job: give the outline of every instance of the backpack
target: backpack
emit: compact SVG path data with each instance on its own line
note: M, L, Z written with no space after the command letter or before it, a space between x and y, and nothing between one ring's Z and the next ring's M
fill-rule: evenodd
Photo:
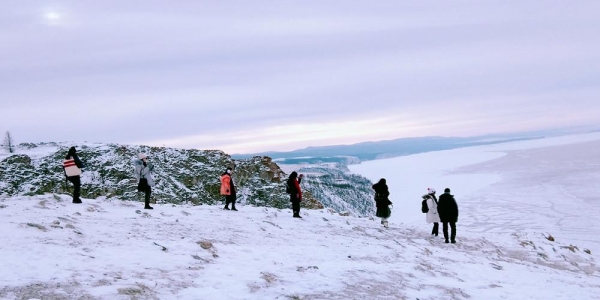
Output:
M422 207L421 209L422 213L427 213L429 211L427 203L427 199L424 199L422 202Z
M285 191L287 194L291 194L292 191L290 186L289 185L289 181L286 180L284 184L285 184Z

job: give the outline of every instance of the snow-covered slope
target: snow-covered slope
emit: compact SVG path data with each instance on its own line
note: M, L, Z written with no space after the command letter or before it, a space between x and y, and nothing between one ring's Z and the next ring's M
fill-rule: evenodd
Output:
M600 278L594 257L578 249L571 252L569 240L549 241L540 234L479 234L460 227L459 244L444 244L441 238L430 238L425 229L394 223L385 231L377 221L367 218L343 217L325 210L303 210L301 219L292 218L290 210L244 206L237 212L220 210L220 206L156 205L154 211L139 211L134 203L107 199L84 199L84 205L71 205L68 196L47 195L4 198L0 199L0 256L2 260L0 271L0 299L314 299L596 299L600 293Z

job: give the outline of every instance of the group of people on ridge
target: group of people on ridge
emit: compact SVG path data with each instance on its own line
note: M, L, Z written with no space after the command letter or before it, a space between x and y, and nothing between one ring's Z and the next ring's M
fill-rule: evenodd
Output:
M456 243L456 223L458 219L458 207L453 195L450 194L450 189L446 188L443 194L437 200L435 188L428 188L427 194L422 197L427 206L426 217L427 223L434 223L431 235L438 236L439 230L439 222L443 223L443 232L446 243ZM135 174L138 181L138 191L143 192L144 196L145 209L154 209L150 205L151 192L154 185L152 174L155 165L148 161L148 156L144 153L139 153L138 158L134 160ZM82 203L80 198L81 188L81 181L80 177L84 166L77 154L75 147L71 147L68 152L63 163L63 167L66 179L74 185L73 196L73 203ZM375 190L376 216L381 218L381 224L388 229L388 219L392 213L390 207L393 203L389 199L389 189L385 179L383 178L371 187ZM300 218L300 204L302 200L302 191L300 184L304 175L293 171L289 176L286 182L286 191L290 196L294 218ZM223 209L236 211L236 188L232 177L233 169L229 166L220 178L220 194L225 197L225 205ZM450 238L448 234L448 225L451 229Z
M154 185L152 174L155 165L148 161L148 156L144 153L139 153L138 158L133 161L135 169L135 175L138 182L137 190L144 193L144 209L154 209L150 205L150 200L152 189ZM79 204L83 202L80 200L81 187L81 176L84 165L78 157L75 147L71 147L63 162L63 168L66 179L73 184L74 188L73 193L73 203ZM236 188L232 177L233 169L229 166L220 178L221 185L220 190L220 194L225 197L225 205L224 210L238 211L235 206L236 202ZM304 174L299 175L294 171L289 176L286 183L286 191L290 196L290 202L292 203L293 215L294 218L301 218L300 213L300 203L302 200L302 192L300 184ZM231 203L231 209L228 207Z
M138 191L144 192L145 205L144 209L154 209L150 205L150 199L152 188L154 185L152 174L154 167L152 163L148 161L148 156L144 153L138 153L138 159L134 160L135 174L138 181ZM70 147L63 163L63 168L66 179L73 184L74 188L73 193L73 203L79 204L83 202L80 200L81 187L81 180L80 176L83 171L84 165L79 158L75 147Z
M300 203L302 200L302 192L300 184L304 174L297 175L299 174L294 170L289 176L286 182L286 191L290 196L290 202L292 203L293 217L296 218L302 218L300 215ZM220 194L225 196L225 203L224 210L238 211L235 206L236 200L236 191L234 182L232 177L233 169L229 166L220 178L221 183ZM228 207L231 203L231 209Z
M428 188L427 193L422 196L423 202L423 212L426 213L426 223L434 223L431 234L438 237L439 231L439 222L443 223L443 232L446 243L456 243L456 225L459 213L458 206L449 188L445 188L444 193L437 200L435 188ZM386 179L382 178L375 184L371 187L375 190L376 216L381 218L381 224L388 229L388 219L391 214L390 205L394 204L389 200L389 189L386 183ZM448 231L448 227L450 227L450 237Z

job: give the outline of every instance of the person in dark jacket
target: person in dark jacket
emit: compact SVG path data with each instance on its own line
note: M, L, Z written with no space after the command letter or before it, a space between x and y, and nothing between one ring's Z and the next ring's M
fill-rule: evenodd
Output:
M71 147L68 152L63 163L63 167L65 175L67 180L72 183L74 187L73 194L73 199L72 203L80 204L82 202L80 198L81 186L81 180L80 176L82 172L84 166L77 154L75 147Z
M293 171L289 176L287 183L288 188L289 186L290 200L291 204L292 202L293 216L295 218L302 218L300 215L300 203L302 200L302 191L300 187L301 182L303 177L303 174L298 175L296 171Z
M236 191L235 186L233 180L231 176L233 171L231 167L228 167L225 172L221 176L221 190L220 188L221 195L225 196L225 205L224 210L229 210L229 204L231 203L232 207L231 210L237 211L235 206L236 200Z
M388 187L386 183L386 179L382 178L376 183L372 187L375 191L376 213L376 217L381 217L381 223L384 227L388 228L388 223L387 219L391 216L391 211L389 207L392 203L389 199L389 191Z
M458 207L453 195L450 194L450 190L451 189L447 188L444 190L444 194L440 195L437 208L440 219L443 224L443 232L445 240L445 243L449 243L448 230L448 224L450 224L451 231L450 240L451 243L456 243L455 236L456 238L456 223L458 219L459 213Z

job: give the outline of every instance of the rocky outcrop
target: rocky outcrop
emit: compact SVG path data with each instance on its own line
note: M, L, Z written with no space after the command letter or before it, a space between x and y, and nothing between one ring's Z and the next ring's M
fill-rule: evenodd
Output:
M140 196L136 190L137 182L134 175L133 161L139 152L145 152L155 165L154 176L156 185L153 189L153 201L177 203L190 202L197 204L216 204L223 200L219 193L220 185L220 176L229 165L235 168L233 177L237 187L239 201L247 204L280 208L289 208L289 196L285 192L282 181L288 176L268 157L254 157L250 159L234 160L226 153L216 150L192 150L156 147L109 144L81 144L76 146L79 155L85 166L82 176L82 198L114 197L126 200L140 200ZM20 144L17 154L8 156L0 161L0 194L13 195L31 195L49 193L71 193L73 187L66 182L62 167L62 162L70 145L53 143L33 144ZM322 208L322 204L316 198L304 203L305 208Z

